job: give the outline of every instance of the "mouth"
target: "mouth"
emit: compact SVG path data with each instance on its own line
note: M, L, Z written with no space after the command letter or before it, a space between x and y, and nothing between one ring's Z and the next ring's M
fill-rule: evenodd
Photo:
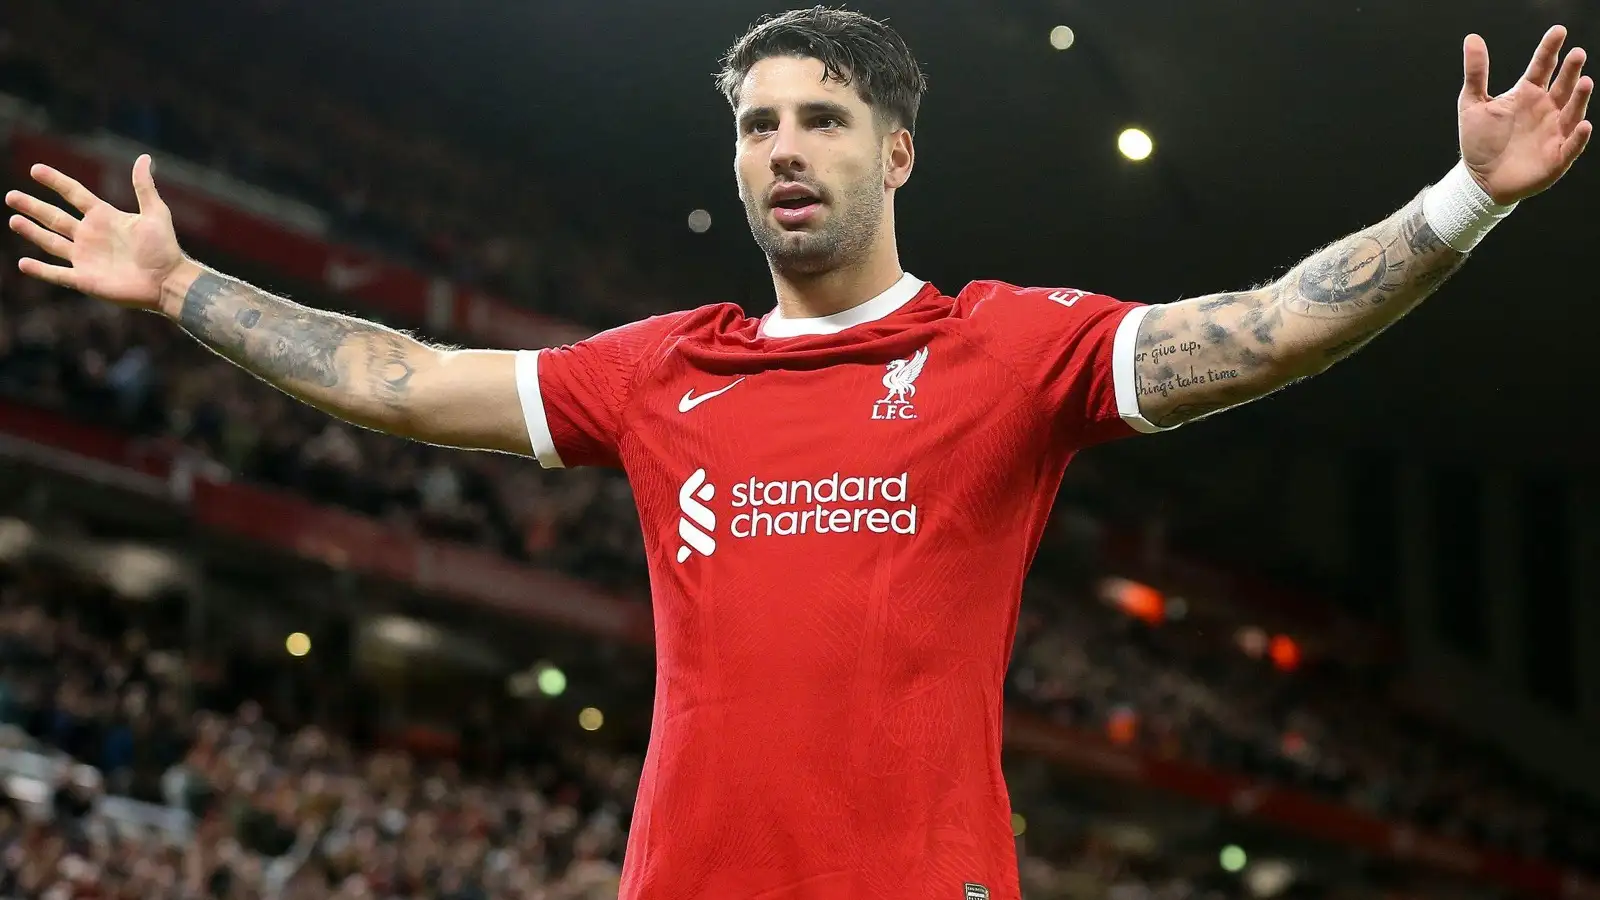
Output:
M774 216L781 225L798 225L810 220L822 208L822 200L813 190L800 185L786 185L776 189L771 193L769 201Z
M808 196L797 196L776 201L772 204L774 208L789 209L800 209L821 203L817 198Z

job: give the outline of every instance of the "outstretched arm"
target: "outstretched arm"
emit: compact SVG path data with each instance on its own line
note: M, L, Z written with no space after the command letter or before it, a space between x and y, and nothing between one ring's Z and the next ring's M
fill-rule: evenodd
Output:
M1155 426L1169 427L1262 397L1293 382L1318 373L1351 354L1419 304L1463 264L1468 256L1446 245L1427 222L1420 198L1383 222L1348 237L1314 254L1277 282L1260 289L1195 298L1152 308L1139 327L1134 366L1140 413Z
M352 423L404 437L449 446L531 453L516 388L513 351L451 350L421 342L404 333L360 319L305 307L186 260L163 284L160 310L207 347L294 397Z
M1481 38L1469 36L1464 49L1466 80L1459 103L1462 164L1390 218L1314 253L1277 282L1253 290L1200 297L1152 308L1139 325L1134 371L1141 416L1158 427L1174 426L1266 395L1349 356L1424 300L1463 264L1473 246L1522 199L1547 189L1568 170L1586 145L1593 128L1584 118L1594 83L1582 74L1585 51L1572 49L1556 74L1566 31L1558 26L1547 33L1524 76L1512 90L1496 98L1487 94L1488 56Z
M517 388L515 353L498 351L455 351L425 344L401 332L355 318L307 308L201 266L184 255L178 245L169 210L156 191L148 155L136 161L132 178L140 211L131 214L115 208L69 177L47 166L33 166L33 178L62 196L82 217L19 191L7 194L6 203L21 214L9 218L11 229L67 265L53 265L27 258L18 261L21 272L123 306L166 314L211 349L290 395L355 424L430 443L528 454L532 452Z

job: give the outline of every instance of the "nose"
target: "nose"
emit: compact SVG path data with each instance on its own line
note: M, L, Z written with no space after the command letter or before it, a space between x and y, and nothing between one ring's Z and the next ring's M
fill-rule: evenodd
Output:
M806 171L807 161L801 146L801 131L793 122L782 122L778 127L772 141L769 161L774 174L786 175Z

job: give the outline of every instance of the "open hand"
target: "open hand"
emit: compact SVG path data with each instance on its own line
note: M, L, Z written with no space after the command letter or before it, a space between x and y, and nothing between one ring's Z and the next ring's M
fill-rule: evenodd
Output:
M41 280L130 307L154 310L160 305L162 284L184 259L176 237L170 210L158 195L153 179L151 156L141 154L134 166L132 176L139 212L130 213L117 209L65 174L45 165L34 165L29 172L36 181L56 192L82 215L81 219L58 207L16 190L6 194L6 205L23 214L10 217L9 227L41 250L70 263L66 266L48 264L28 257L18 261L19 271Z
M1459 133L1462 158L1476 181L1496 203L1508 204L1542 192L1562 177L1584 150L1593 131L1585 116L1594 85L1592 78L1581 75L1587 53L1581 48L1573 48L1562 62L1561 51L1568 32L1558 24L1545 33L1525 73L1512 89L1498 96L1489 96L1489 56L1484 40L1476 34L1467 36L1464 46L1465 83L1459 101Z

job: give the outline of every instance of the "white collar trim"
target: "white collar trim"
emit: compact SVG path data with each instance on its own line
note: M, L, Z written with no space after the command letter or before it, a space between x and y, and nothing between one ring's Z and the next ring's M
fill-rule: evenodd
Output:
M807 335L833 334L854 326L886 317L904 306L920 292L926 283L905 272L897 282L881 294L856 306L828 316L792 319L784 317L781 310L776 308L762 323L760 332L763 336L780 338Z

